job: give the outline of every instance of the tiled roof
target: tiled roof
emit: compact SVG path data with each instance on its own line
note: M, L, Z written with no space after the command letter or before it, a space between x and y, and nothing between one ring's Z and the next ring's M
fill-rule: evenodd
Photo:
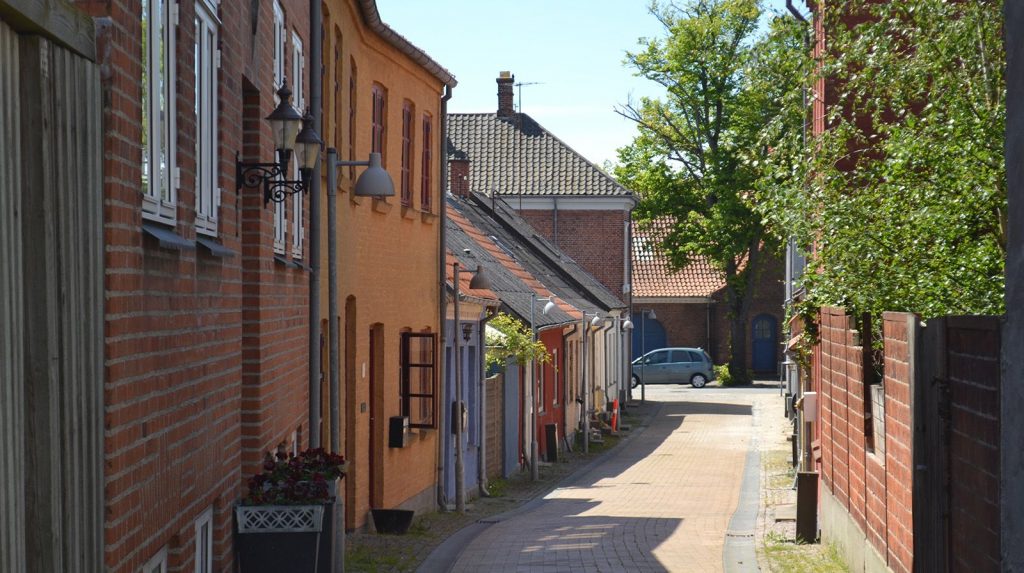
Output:
M446 233L447 248L458 255L459 260L468 268L474 268L478 265L482 266L491 284L491 289L501 300L503 309L510 311L522 320L529 321L532 296L546 297L554 294L527 271L485 234L449 204L447 208ZM558 306L548 314L535 313L535 324L540 328L570 323L582 319L582 312L563 300L556 300Z
M449 204L500 247L519 264L559 297L567 301L576 308L591 313L596 312L605 315L611 310L625 308L624 304L573 260L544 238L500 198L494 201L479 194L474 194L466 199L449 199Z
M666 256L659 248L660 243L671 227L673 220L666 218L661 218L644 225L633 224L632 258L633 266L633 297L709 297L725 286L724 275L703 258L693 257L687 266L674 272L670 270Z
M471 160L469 189L482 193L510 196L604 196L632 197L631 192L617 183L614 179L542 127L526 114L516 114L510 118L499 118L496 113L478 113L474 114L449 114L448 138L449 157Z

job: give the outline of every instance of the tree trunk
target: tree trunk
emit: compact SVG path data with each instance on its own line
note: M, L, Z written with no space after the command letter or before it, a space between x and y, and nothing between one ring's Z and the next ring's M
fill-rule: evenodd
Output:
M748 250L747 263L741 272L735 264L727 268L727 298L730 322L730 356L728 368L732 380L738 383L750 383L747 365L748 344L747 327L748 317L760 270L760 250L761 246L760 233L756 233L751 240ZM736 287L737 283L743 285L741 293Z

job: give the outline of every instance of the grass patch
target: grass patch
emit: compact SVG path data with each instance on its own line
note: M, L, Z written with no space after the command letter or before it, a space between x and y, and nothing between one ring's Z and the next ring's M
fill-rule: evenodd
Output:
M785 539L777 533L769 532L765 537L763 549L765 560L769 572L790 573L847 573L849 570L835 546L829 545L799 543Z
M410 570L414 564L411 556L403 555L403 551L399 547L385 552L377 551L368 546L355 546L346 551L345 564L347 571L366 573L381 573L385 572Z
M487 490L491 497L504 497L507 493L509 484L506 479L501 478L487 481Z

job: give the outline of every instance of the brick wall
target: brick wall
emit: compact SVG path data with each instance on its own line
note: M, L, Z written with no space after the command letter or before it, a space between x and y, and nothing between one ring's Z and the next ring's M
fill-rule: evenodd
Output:
M883 320L885 375L884 438L874 433L867 415L870 411L870 384L865 384L865 348L870 348L869 329L858 324L840 308L822 308L820 320L820 353L818 375L815 385L819 393L819 416L821 455L819 468L823 487L848 513L863 535L894 572L910 572L913 566L912 503L912 434L913 420L910 408L911 374L908 358L908 314L886 313ZM876 440L885 439L884 450ZM835 532L824 531L826 537Z
M273 108L269 4L261 3L260 31L252 35L249 3L221 2L218 138L220 204L217 241L238 255L220 258L205 250L166 249L142 231L142 64L142 26L138 1L77 2L91 16L109 18L110 26L99 42L103 74L105 295L105 563L108 571L136 571L162 548L167 548L169 571L192 571L195 548L194 522L206 508L214 509L214 570L233 570L231 538L232 506L242 492L241 477L252 470L263 452L288 439L305 422L307 281L305 272L275 263L271 252L273 234L272 215L254 190L234 191L234 154L237 149L253 159L267 160L272 154L267 122L251 122L245 135L241 126L246 104L252 117L264 118ZM195 144L198 128L194 110L194 3L182 2L176 31L176 157L181 173L175 221L169 228L187 241L196 239ZM283 0L289 30L308 36L308 2Z
M849 514L866 539L893 572L910 572L915 566L915 544L926 569L991 571L1000 567L999 430L1000 329L994 317L954 317L929 320L926 326L907 313L883 313L884 372L881 387L864 383L871 363L863 354L871 343L860 335L871 330L857 324L840 309L824 308L821 312L818 369L815 384L820 394L821 484ZM867 417L871 389L884 388L884 413L874 411L874 424ZM914 499L918 499L921 514L915 523ZM915 380L930 385L915 390ZM928 472L914 474L918 465ZM949 550L942 550L948 536Z
M629 211L613 210L575 211L565 210L536 210L523 210L517 212L543 236L551 241L615 295L621 297L623 292L624 250L625 222L629 220ZM509 204L515 207L515 201L510 199Z

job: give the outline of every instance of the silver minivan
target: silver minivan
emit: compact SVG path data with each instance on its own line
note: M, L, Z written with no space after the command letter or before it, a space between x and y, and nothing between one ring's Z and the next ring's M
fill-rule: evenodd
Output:
M695 388L702 388L710 381L714 381L714 372L711 359L703 349L697 348L663 348L651 351L633 361L632 366L632 387L634 388L641 384L674 383L682 384L688 382Z

